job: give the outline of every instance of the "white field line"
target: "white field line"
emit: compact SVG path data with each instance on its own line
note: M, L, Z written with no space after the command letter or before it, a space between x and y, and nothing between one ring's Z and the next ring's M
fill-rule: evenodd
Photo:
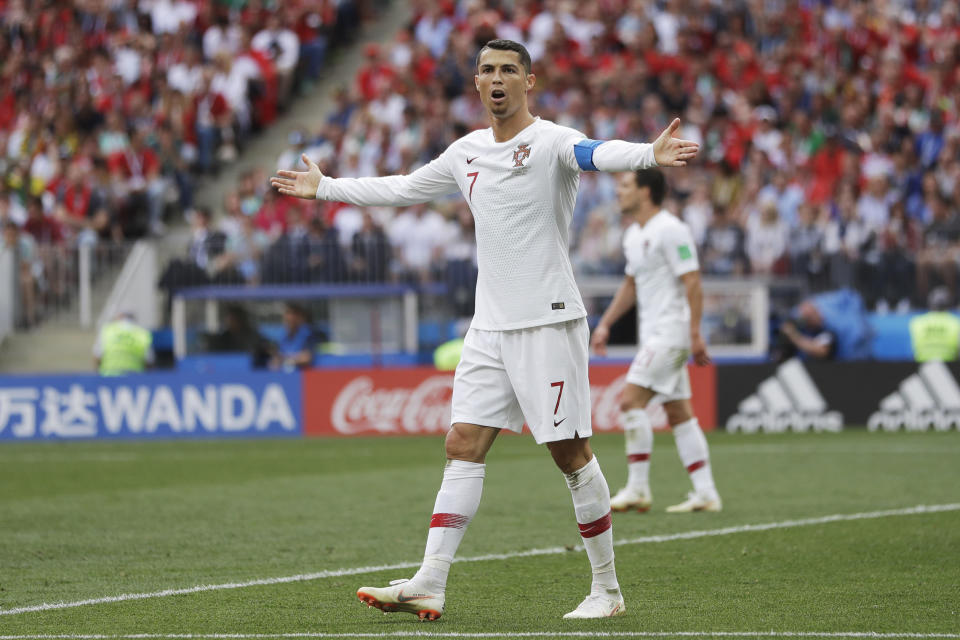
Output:
M704 638L857 638L880 639L917 638L923 639L960 638L959 633L859 632L723 631L689 631L605 632L599 631L515 632L453 632L398 631L379 633L331 633L315 632L264 634L236 634L228 633L206 634L152 634L146 633L122 635L82 634L56 635L0 635L0 640L119 640L123 639L144 640L263 640L273 638L290 639L383 638L556 638L661 638L681 637Z
M46 603L0 610L0 616L72 608L85 606L181 595L213 591L308 581L334 577L348 576L419 567L420 561L371 566L346 568L280 577L255 579L247 581L169 589L154 592L132 593L88 599L70 602ZM838 522L956 511L960 510L960 503L936 505L919 505L914 507L847 514L841 514L760 524L734 526L716 529L647 536L615 541L615 546L657 543L771 530L809 526ZM498 554L490 554L454 559L457 563L503 560L546 555L555 555L584 550L580 544L574 547L559 546ZM0 640L17 640L11 637L0 636ZM72 638L75 636L50 636L50 638ZM101 636L108 639L114 636ZM264 637L280 637L273 635Z

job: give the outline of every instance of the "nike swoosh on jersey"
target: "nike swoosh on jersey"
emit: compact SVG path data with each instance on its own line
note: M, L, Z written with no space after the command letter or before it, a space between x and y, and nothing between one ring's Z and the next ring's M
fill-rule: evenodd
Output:
M466 159L466 163L469 164L470 164L480 156L474 156L476 157Z
M564 418L559 421L554 421L554 426L556 427L566 420L566 418Z

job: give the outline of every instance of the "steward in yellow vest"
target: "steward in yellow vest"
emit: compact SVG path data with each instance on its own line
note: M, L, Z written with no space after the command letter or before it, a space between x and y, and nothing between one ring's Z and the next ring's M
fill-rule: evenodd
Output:
M960 319L955 314L945 311L930 311L911 319L909 327L914 356L916 361L923 362L935 360L945 362L957 360L960 346Z
M106 376L114 376L142 372L153 359L152 333L136 324L132 314L122 312L116 319L102 327L94 350L99 374Z

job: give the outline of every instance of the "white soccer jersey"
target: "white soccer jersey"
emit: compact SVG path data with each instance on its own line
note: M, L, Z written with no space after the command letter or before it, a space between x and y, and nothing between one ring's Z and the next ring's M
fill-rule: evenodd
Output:
M640 340L643 345L655 342L672 346L690 346L690 310L680 276L699 269L696 248L690 229L686 224L666 210L661 210L642 226L635 222L624 233L623 244L626 261L625 274L633 277L635 282L640 326Z
M426 201L460 190L470 207L475 220L478 266L475 315L471 327L483 330L507 330L533 327L580 318L587 315L573 275L569 254L569 227L577 194L581 167L605 170L623 170L655 165L651 145L636 145L618 141L586 141L582 133L539 118L508 141L496 142L491 128L474 131L451 144L438 158L407 176L347 179L323 178L316 197L367 206L380 205L404 206ZM602 149L595 157L592 151Z

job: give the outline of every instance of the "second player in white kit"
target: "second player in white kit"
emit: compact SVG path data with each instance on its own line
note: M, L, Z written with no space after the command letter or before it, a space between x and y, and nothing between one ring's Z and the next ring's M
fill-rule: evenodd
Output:
M452 424L445 441L447 461L429 529L423 563L414 577L383 587L361 587L356 594L362 602L386 612L404 611L432 621L444 613L447 576L458 546L479 505L485 471L485 457L501 428L520 431L525 418L537 442L546 445L570 489L579 530L593 572L590 594L564 618L598 618L619 615L625 611L614 566L609 489L588 442L591 431L586 312L575 283L569 257L569 228L582 170L620 171L652 166L682 166L697 154L697 144L672 138L680 123L676 119L653 144L589 140L581 133L532 116L527 108L527 93L535 84L528 52L516 42L495 39L478 53L475 84L493 126L475 131L452 143L438 158L408 175L337 180L322 175L317 165L304 156L307 172L281 171L271 182L282 194L347 202L358 205L410 205L459 191L471 208L476 224L478 263L476 310L455 375L452 403Z
M610 500L613 511L649 510L652 499L649 481L650 456L653 444L652 427L645 407L652 401L662 402L682 462L689 472L694 488L685 501L668 508L668 512L720 511L721 501L714 483L706 439L692 410L690 382L686 364L691 354L698 365L708 364L710 360L699 328L702 308L702 292L696 248L689 226L661 207L666 191L666 183L662 173L654 168L620 175L617 192L622 214L633 221L624 234L623 246L626 263L624 280L594 331L592 346L599 353L604 354L611 325L636 303L639 310L640 349L629 367L621 403L621 419L625 430L628 467L628 484Z

